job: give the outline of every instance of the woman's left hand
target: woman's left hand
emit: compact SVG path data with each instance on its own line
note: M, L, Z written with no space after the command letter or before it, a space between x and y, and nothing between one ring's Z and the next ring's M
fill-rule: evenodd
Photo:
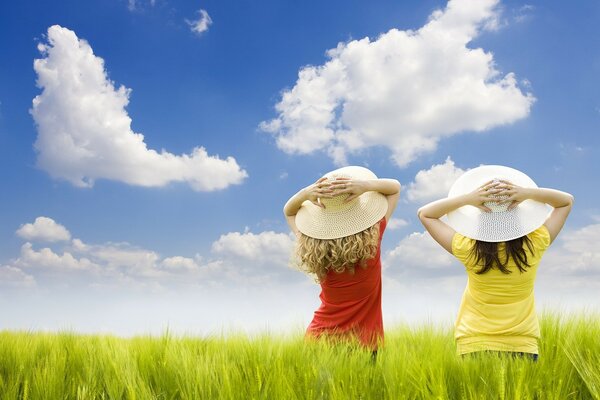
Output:
M502 189L501 195L509 196L500 203L511 203L507 209L511 210L528 198L528 190L512 183L508 181L501 180L497 188Z
M361 195L369 190L368 182L363 180L358 180L347 178L342 178L340 177L330 182L330 188L335 196L342 194L347 194L349 195L344 202L349 202Z

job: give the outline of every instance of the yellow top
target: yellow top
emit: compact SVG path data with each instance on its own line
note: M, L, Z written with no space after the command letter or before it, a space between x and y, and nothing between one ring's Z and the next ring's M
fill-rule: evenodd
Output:
M468 281L465 289L455 325L455 336L458 354L463 354L482 350L538 353L539 325L534 304L534 283L539 263L543 254L550 244L550 236L546 226L542 226L528 235L533 245L533 253L524 245L530 267L526 267L526 272L521 273L511 258L506 267L513 272L506 274L495 268L483 274L475 274L482 267L474 265L474 259L470 257L475 241L457 233L452 238L452 254L464 264L468 275ZM504 243L499 243L500 254L504 255Z

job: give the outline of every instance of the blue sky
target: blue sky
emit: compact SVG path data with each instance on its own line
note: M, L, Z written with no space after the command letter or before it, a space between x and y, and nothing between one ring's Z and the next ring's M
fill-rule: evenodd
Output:
M600 4L590 0L573 5L558 1L463 1L290 2L123 0L119 1L4 3L0 4L0 174L4 195L0 197L0 298L12 306L0 315L0 328L71 329L121 333L160 332L167 324L176 330L205 333L228 327L244 329L282 329L307 323L318 303L318 286L287 266L292 242L280 210L288 197L326 172L344 164L368 165L378 176L398 178L404 187L395 222L384 238L384 318L387 323L431 317L449 322L455 314L465 280L459 264L434 246L413 215L420 205L442 195L462 171L483 164L504 164L523 170L540 185L573 192L577 202L565 230L544 259L537 288L539 307L597 308L600 271L600 207L596 204L600 115L600 54L598 47Z

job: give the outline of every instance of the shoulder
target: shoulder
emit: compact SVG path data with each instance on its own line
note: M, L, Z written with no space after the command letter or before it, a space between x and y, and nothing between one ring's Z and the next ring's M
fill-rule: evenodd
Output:
M551 241L550 233L544 224L537 229L527 235L532 242L535 248L542 250L545 250L550 245Z
M464 236L456 231L452 239L452 254L457 258L464 263L466 262L470 255L475 242L474 240Z
M387 222L385 216L379 221L379 228L382 235L387 225Z

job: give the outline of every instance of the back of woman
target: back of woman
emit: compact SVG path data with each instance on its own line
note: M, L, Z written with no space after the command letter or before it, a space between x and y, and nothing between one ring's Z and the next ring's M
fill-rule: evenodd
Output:
M546 250L561 230L572 207L573 198L570 194L551 189L538 188L531 178L520 171L501 166L480 166L465 173L454 183L447 198L441 199L421 207L418 212L419 218L432 237L446 250L452 254L464 265L468 278L456 321L455 334L458 354L466 354L481 351L498 351L529 355L537 360L540 331L534 304L534 285L540 262ZM447 221L440 220L444 215L448 216Z
M371 171L363 167L350 166L338 169L330 172L313 184L302 189L288 200L284 208L284 214L291 229L297 236L296 257L299 268L315 277L321 286L321 303L307 329L307 336L312 337L326 336L341 339L356 339L364 346L376 352L383 339L383 328L381 306L381 241L386 225L396 206L399 197L400 183L393 179L380 179Z
M318 336L332 332L336 333L346 332L350 335L357 337L361 343L376 350L383 339L383 328L381 304L381 262L380 258L381 242L386 225L385 217L378 224L380 232L374 257L354 265L352 269L347 268L341 272L330 270L320 282L321 288L320 300L322 305L314 312L314 317L306 331L313 336Z
M476 240L470 239L458 233L453 236L452 253L465 267L468 277L467 286L463 295L456 322L455 335L458 353L462 354L477 351L481 349L499 351L507 350L517 352L537 354L537 339L540 335L534 300L534 288L538 267L544 253L550 244L550 236L546 227L544 225L527 235L531 245L522 244L527 258L528 266L524 267L525 271L520 271L512 257L506 257L505 243L498 243L498 255L506 264L507 273L497 268L492 268L481 274L481 263L475 263L475 252ZM502 340L496 340L499 335Z

